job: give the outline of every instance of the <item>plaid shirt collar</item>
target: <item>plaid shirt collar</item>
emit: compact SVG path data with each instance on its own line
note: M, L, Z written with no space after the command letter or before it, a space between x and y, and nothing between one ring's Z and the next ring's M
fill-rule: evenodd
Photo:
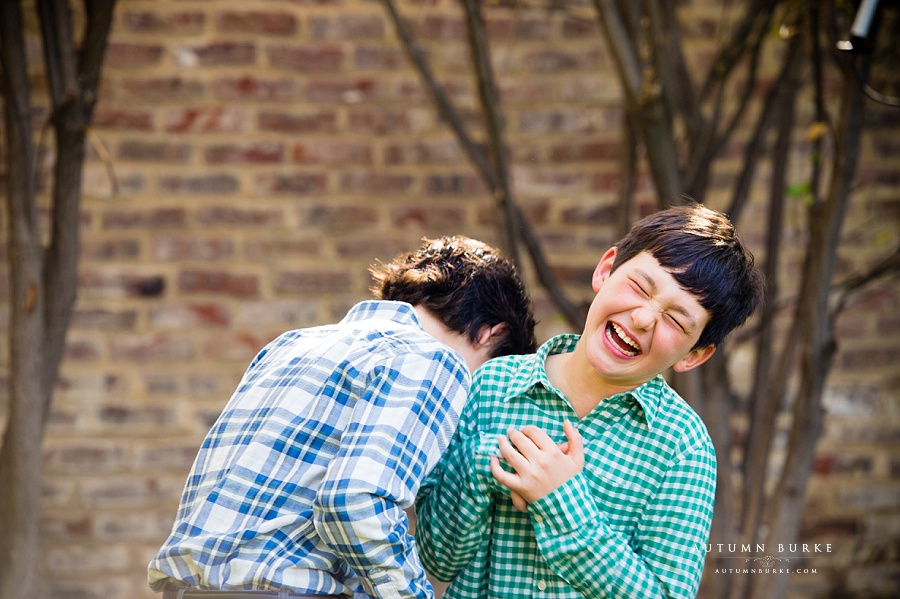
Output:
M505 394L504 401L527 392L536 386L541 385L563 397L562 393L550 382L545 366L548 355L566 353L573 351L581 335L573 334L562 334L553 337L540 346L533 358L523 363L519 376L515 377L510 383ZM640 405L644 420L649 430L652 430L658 415L663 395L659 392L663 377L658 376L630 391L616 395L604 400L627 402L635 401Z
M352 307L341 321L341 323L346 323L379 318L391 320L403 324L422 328L417 316L412 306L406 302L387 300L366 300L358 303Z

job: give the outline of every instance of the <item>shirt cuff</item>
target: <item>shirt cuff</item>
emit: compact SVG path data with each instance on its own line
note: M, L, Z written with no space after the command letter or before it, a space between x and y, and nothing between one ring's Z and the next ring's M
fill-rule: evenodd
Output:
M499 458L501 466L508 471L512 471L511 467L505 462L500 453L497 433L480 433L477 439L473 457L474 461L473 466L475 479L479 487L489 492L498 492L509 495L511 491L496 480L490 470L490 460L493 455Z
M606 525L606 516L602 511L593 508L594 503L592 495L583 475L578 474L545 496L529 504L528 512L537 527L543 527L550 535L564 535L589 527L595 528L599 525Z

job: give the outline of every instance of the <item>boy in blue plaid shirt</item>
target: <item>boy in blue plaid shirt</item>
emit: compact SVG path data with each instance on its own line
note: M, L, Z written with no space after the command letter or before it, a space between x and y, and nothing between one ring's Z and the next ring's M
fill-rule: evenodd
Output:
M284 333L257 354L217 422L206 437L187 480L172 533L149 565L149 586L171 597L210 597L207 591L276 591L293 596L426 598L434 597L415 549L403 508L410 507L422 481L448 446L469 388L470 373L490 357L534 351L534 321L525 289L513 265L489 246L462 236L434 240L386 265L373 267L375 300L357 304L340 323Z
M535 355L502 357L488 362L474 376L470 400L464 409L454 442L417 499L417 537L424 566L441 580L453 580L444 599L544 598L577 599L691 598L698 590L713 510L716 471L714 449L701 419L659 376L668 369L683 373L707 361L728 332L746 321L762 297L762 281L728 218L697 204L671 209L647 217L602 257L593 275L594 297L582 335L560 335L546 342Z

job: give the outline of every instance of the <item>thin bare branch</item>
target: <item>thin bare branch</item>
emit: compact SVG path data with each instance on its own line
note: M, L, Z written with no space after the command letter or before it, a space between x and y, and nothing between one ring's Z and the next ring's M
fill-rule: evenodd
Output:
M779 266L781 259L783 221L786 199L786 183L795 118L796 86L791 73L795 73L797 61L789 58L783 69L791 83L784 94L776 93L771 97L780 99L776 128L778 135L772 158L772 172L767 229L766 257L763 271L768 284L768 300L760 313L760 333L757 340L754 380L749 403L749 420L748 442L744 455L744 496L741 522L744 543L756 543L764 504L765 481L771 445L775 434L776 420L789 370L782 369L778 374L786 378L772 378L772 369L777 363L774 356L775 322L777 307L775 300L778 296ZM748 580L736 581L732 597L739 597L743 594L741 588ZM791 50L799 55L802 48L802 38L792 40ZM792 362L789 356L783 354L781 361L788 364ZM785 351L793 351L793 347L789 342Z
M490 57L483 19L478 7L476 0L463 0L470 46L486 128L491 159L496 174L497 186L494 192L495 200L501 210L506 252L516 264L520 264L518 245L518 223L512 207L515 203L511 187L505 139L503 119L499 109L498 93Z
M36 6L40 22L48 82L54 109L73 99L78 93L78 83L71 26L72 19L71 8L68 2L60 2L52 0L38 0Z
M859 158L865 96L859 88L846 83L843 87L842 111L828 196L821 204L811 206L810 221L818 223L812 230L804 271L801 297L806 298L801 315L802 358L801 363L801 383L792 413L793 425L789 436L787 454L775 495L767 505L766 518L771 528L766 543L775 542L776 535L782 542L795 542L799 530L806 487L811 471L815 443L821 431L822 408L821 399L825 381L835 350L833 335L833 316L828 307L830 289L840 232ZM787 580L780 575L755 580L754 598L782 597Z
M594 0L599 20L618 71L629 107L635 114L639 127L638 132L646 150L648 163L658 195L659 205L668 205L683 201L683 184L678 162L678 152L669 114L662 97L661 84L655 71L650 65L644 63L638 46L640 42L629 37L625 16L614 0Z
M381 0L385 7L406 52L431 93L440 115L454 132L463 150L481 174L483 179L492 193L496 193L499 186L499 179L493 167L481 149L470 137L461 118L434 76L424 52L417 45L409 28L400 15L393 0ZM575 305L567 296L559 284L544 254L541 241L517 205L511 202L510 208L513 219L510 226L516 227L521 235L521 240L528 250L539 282L546 290L569 324L576 330L580 330L584 320L585 310Z

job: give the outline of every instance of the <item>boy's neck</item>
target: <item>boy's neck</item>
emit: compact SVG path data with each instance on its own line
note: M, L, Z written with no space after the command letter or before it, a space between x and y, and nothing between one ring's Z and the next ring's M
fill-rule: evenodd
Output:
M580 419L585 417L605 399L612 396L632 390L634 387L626 388L609 384L598 376L584 376L585 371L596 374L587 361L583 359L576 347L575 351L559 354L550 354L545 361L545 369L551 384L562 392Z

